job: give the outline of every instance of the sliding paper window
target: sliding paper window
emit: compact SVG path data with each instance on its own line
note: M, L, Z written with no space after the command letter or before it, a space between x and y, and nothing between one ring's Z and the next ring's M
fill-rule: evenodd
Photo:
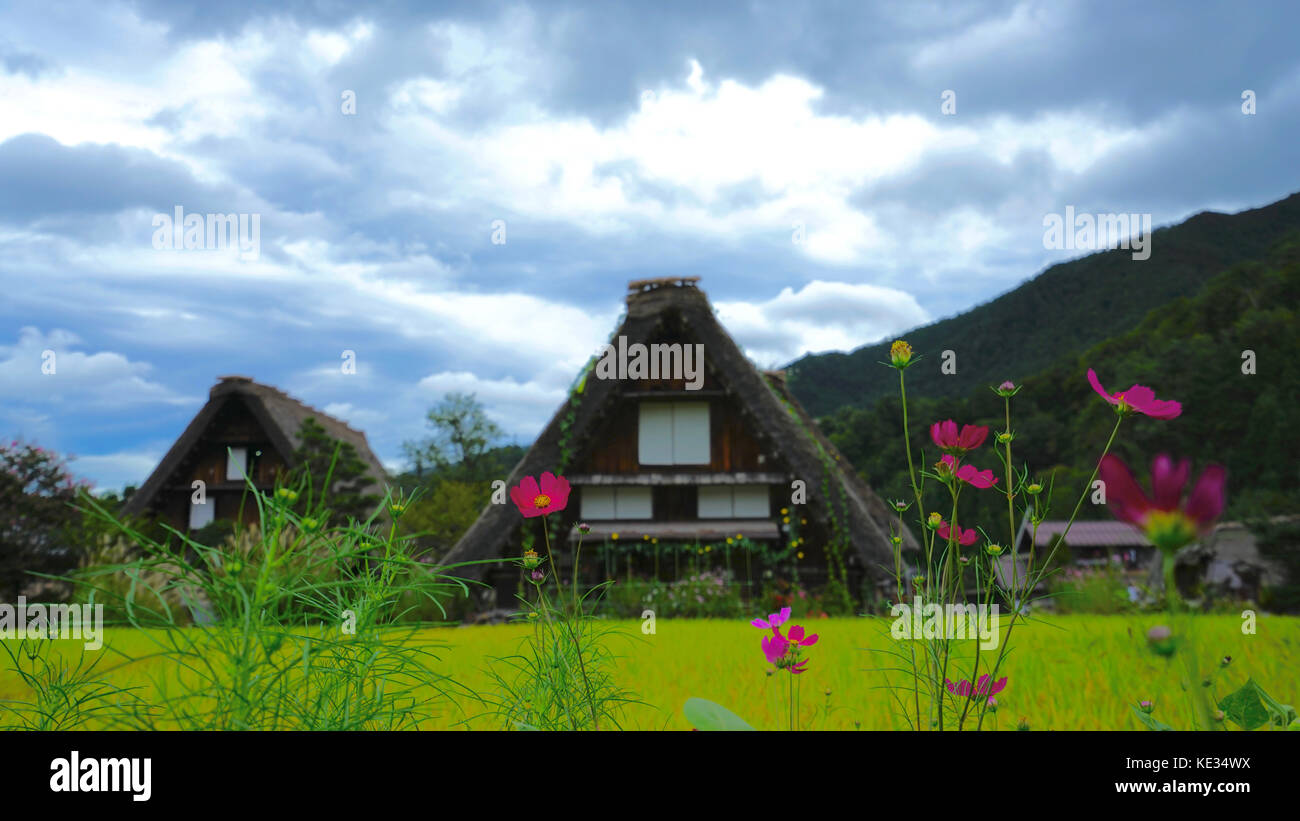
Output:
M638 448L640 465L705 465L710 463L710 441L709 406L707 402L643 402L640 406Z

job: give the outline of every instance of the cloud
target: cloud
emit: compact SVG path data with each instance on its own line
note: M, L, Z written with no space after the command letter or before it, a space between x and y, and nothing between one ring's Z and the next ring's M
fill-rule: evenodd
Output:
M0 399L36 406L62 404L116 408L152 404L187 405L195 403L195 399L178 394L160 383L146 378L153 368L147 363L130 361L124 354L108 351L91 353L75 350L82 340L67 330L55 329L46 335L33 326L20 329L16 345L0 347Z
M872 285L814 280L796 292L787 286L775 297L764 302L717 302L718 318L750 357L764 367L787 363L805 354L848 349L924 323L930 318L913 297L903 291Z
M75 475L91 478L97 492L116 491L129 485L140 486L160 463L165 451L159 450L144 451L133 449L111 453L91 455L77 455L70 460L69 469Z
M247 372L363 427L381 458L395 459L403 439L424 436L423 413L449 389L476 392L511 435L526 440L549 419L578 370L615 325L625 282L650 276L699 275L731 334L761 365L783 364L808 351L849 349L992 298L1055 260L1041 245L1042 218L1071 204L1086 212L1151 212L1158 226L1210 206L1228 210L1265 204L1295 190L1300 114L1300 58L1292 47L1296 10L1281 2L1251 10L1015 1L861 5L830 16L799 4L699 5L478 3L279 6L235 0L215 16L169 2L48 4L17 0L0 13L0 95L6 102L0 130L0 327L26 329L0 352L0 423L70 450L110 455L159 446L159 429L179 432L216 375ZM261 259L241 263L233 253L154 251L151 216L181 203L188 212L261 214ZM39 373L40 352L58 351L57 383ZM339 353L357 351L358 374L341 379ZM1240 114L1241 89L1258 91L1258 115ZM957 91L956 115L940 114L942 90ZM357 93L357 114L340 111L343 90ZM493 242L493 221L504 220L509 239Z

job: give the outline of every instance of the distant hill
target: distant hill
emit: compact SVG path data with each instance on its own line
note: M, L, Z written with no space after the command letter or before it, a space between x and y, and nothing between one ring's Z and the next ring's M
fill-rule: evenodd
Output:
M1050 517L1067 517L1114 423L1113 413L1087 383L1086 370L1094 367L1109 390L1118 391L1137 383L1152 387L1159 397L1182 401L1184 414L1168 422L1137 416L1123 424L1114 449L1144 482L1153 456L1162 451L1192 460L1197 474L1208 461L1228 467L1228 519L1300 513L1300 292L1300 233L1297 229L1261 260L1237 264L1209 279L1194 296L1176 298L1151 311L1128 330L1077 353L1064 354L1038 373L1015 379L1025 387L1012 403L1013 459L1018 467L1027 462L1032 476L1043 479L1055 472L1057 492ZM874 488L891 499L907 497L906 458L901 442L901 412L895 371L873 364L895 391L861 407L844 407L819 421L824 431ZM910 432L914 449L924 449L927 463L938 457L926 431L931 422L948 418L1002 430L1003 402L984 385L997 383L1002 374L972 373L974 385L964 396L936 396L912 387L914 368L907 371ZM963 495L963 522L984 526L997 536L1007 532L1005 496L988 493ZM971 464L1001 472L1002 467L987 445L971 456ZM1082 518L1108 517L1104 510L1084 504ZM934 356L933 348L919 347L920 352ZM1254 373L1242 367L1253 360Z
M1177 298L1194 296L1214 276L1236 264L1264 258L1288 232L1300 227L1300 192L1271 205L1230 215L1204 211L1180 224L1154 231L1149 260L1134 261L1129 250L1117 249L1054 265L1010 292L957 316L906 333L907 340L929 360L908 371L909 387L919 395L956 397L966 395L974 386L1010 379L1019 381L1048 367L1064 354L1074 354L1132 329L1151 311ZM809 355L788 366L788 385L802 404L817 418L845 406L863 407L896 390L896 376L876 363L887 360L888 339L847 353ZM939 372L940 353L949 348L956 353L957 374L943 375Z

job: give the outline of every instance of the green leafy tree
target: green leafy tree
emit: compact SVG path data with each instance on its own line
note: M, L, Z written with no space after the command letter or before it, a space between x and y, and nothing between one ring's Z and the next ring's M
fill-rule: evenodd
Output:
M36 578L30 573L63 573L75 567L84 549L95 538L92 530L73 506L79 495L89 484L74 477L61 458L52 452L28 443L13 442L0 446L0 600L12 600Z
M408 441L402 446L419 478L426 467L433 466L441 476L465 480L481 479L494 443L503 436L503 432L488 416L474 394L453 392L445 395L443 401L427 413L427 425L435 431L434 437L418 442Z
M380 497L366 491L376 483L367 473L367 466L352 444L333 438L313 417L304 419L298 432L299 447L294 454L295 467L291 473L290 484L310 486L314 495L330 510L330 525L345 524L348 519L365 520L374 510Z

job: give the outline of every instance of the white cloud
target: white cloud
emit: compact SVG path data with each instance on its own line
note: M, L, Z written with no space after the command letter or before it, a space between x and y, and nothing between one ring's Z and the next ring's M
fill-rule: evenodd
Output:
M97 492L121 489L128 485L140 486L161 462L163 451L121 451L114 453L77 456L70 461L69 468L74 475L87 477L94 483Z
M737 301L715 303L719 318L732 336L758 364L764 367L785 364L805 353L852 349L890 334L925 323L930 317L909 293L881 286L815 280L797 291L787 287L771 300L756 303Z
M185 405L197 403L195 398L178 395L162 384L146 378L152 369L148 363L133 362L120 353L106 351L87 353L75 349L81 342L76 334L58 328L46 334L33 327L23 327L14 346L0 346L0 399L37 405L65 403L117 407L159 403Z

